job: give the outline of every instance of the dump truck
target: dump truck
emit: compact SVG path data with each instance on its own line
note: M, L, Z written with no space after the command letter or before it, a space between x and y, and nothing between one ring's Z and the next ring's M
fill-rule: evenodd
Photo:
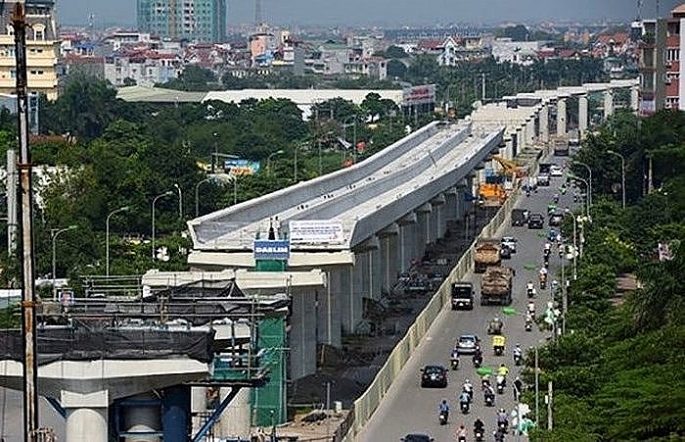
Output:
M474 272L479 273L485 272L488 266L498 266L501 262L500 252L501 244L500 240L490 239L483 239L477 243L475 250L474 265Z
M492 304L505 305L510 305L512 302L512 291L514 271L511 268L498 266L499 267L488 267L482 278L481 285L481 305L488 305Z

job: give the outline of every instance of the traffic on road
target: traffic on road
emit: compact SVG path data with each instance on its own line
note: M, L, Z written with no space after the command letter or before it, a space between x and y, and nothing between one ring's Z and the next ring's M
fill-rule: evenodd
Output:
M455 302L442 311L395 381L371 419L355 440L362 441L422 440L447 441L496 440L512 439L516 431L516 405L522 391L533 386L523 385L519 376L531 349L544 343L551 335L544 321L556 294L561 288L559 273L564 255L558 226L549 226L549 220L560 214L566 215L580 196L570 191L565 178L556 174L544 174L550 186L526 185L519 195L512 222L499 230L500 248L509 248L509 254L495 258L491 249L486 259L492 262L478 267L483 273L471 274L455 286ZM442 367L446 376L438 382L423 383L426 370L421 367ZM483 299L481 291L485 284L491 292L506 292L509 273L511 296ZM565 164L560 157L551 157L548 161L552 170L565 170ZM528 404L531 410L525 417L534 421L539 413L534 404ZM547 207L553 204L556 208L550 212Z

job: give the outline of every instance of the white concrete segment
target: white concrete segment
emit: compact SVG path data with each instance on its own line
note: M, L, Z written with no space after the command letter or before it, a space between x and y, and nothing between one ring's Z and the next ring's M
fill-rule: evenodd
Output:
M58 361L39 366L38 371L38 392L41 396L57 398L63 398L65 391L81 396L96 392L107 391L109 402L133 395L182 383L206 378L210 373L210 365L188 358L174 358L172 359L126 360ZM0 363L0 371L4 374L0 378L1 386L21 391L23 384L23 363L3 359ZM72 399L77 396L65 396Z
M350 250L395 219L402 217L418 206L452 186L468 172L462 165L470 164L471 169L488 154L487 144L499 144L503 128L488 135L485 131L473 137L471 123L463 122L440 127L436 122L420 130L370 159L351 168L318 178L189 222L196 250L231 251L231 262L236 265L234 253L244 251L248 256L258 231L264 238L271 220L278 220L275 227L282 232L287 232L289 220L337 220L342 222L346 241L342 244L307 245L306 250L328 251ZM298 252L298 245L294 245L291 250L295 256ZM191 253L190 264L194 260Z

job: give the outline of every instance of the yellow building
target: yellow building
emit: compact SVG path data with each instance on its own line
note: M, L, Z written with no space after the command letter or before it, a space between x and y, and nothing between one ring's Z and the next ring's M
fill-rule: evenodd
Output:
M54 0L32 0L26 7L27 32L26 39L27 73L29 93L45 94L49 100L57 99L58 89L57 66L60 45L53 13L54 9ZM15 1L6 2L0 22L0 94L13 94L15 90L16 74L16 67L14 33L10 18Z

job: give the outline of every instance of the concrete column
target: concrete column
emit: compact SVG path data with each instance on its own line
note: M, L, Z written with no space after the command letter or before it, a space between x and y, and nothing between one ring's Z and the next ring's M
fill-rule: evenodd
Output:
M441 194L431 200L431 204L434 210L431 215L433 223L434 229L432 236L432 242L436 242L438 239L443 237L445 232L446 224L445 216L443 214L443 209L446 207L447 199L445 194Z
M380 278L378 278L382 289L390 293L393 286L396 280L396 275L394 268L396 261L396 246L400 230L399 224L393 223L376 234L380 241L380 251L379 255L380 267Z
M399 226L398 251L397 260L398 258L398 263L397 267L400 273L408 271L410 264L410 262L413 257L411 253L412 248L412 244L414 244L413 231L413 227L417 222L417 216L416 212L411 212L396 222Z
M319 324L317 324L316 299L316 293L310 289L293 289L292 296L290 339L291 363L291 374L293 381L316 372L316 354L317 340L316 331Z
M355 275L354 266L350 265L342 268L339 275L341 297L340 297L339 315L343 334L353 334L354 330L354 318L352 313L354 306L354 297L353 297L355 281ZM357 258L355 254L355 262Z
M579 108L578 113L579 117L579 121L578 125L579 129L579 136L581 136L587 131L588 125L588 97L586 94L579 97Z
M108 420L109 394L107 390L84 394L71 392L63 390L61 392L60 402L67 412L66 421L66 440L69 442L108 442L109 429Z
M566 98L558 98L557 103L557 136L566 136L567 132L567 117Z
M382 256L380 252L380 241L378 238L378 248L369 251L369 265L368 269L369 275L369 283L368 296L372 299L377 300L381 298L382 278L381 266L382 260Z
M540 138L541 142L546 143L549 141L549 104L544 104L541 109L539 115Z
M521 151L525 149L530 146L528 142L528 132L526 122L522 123L520 127L521 129L521 134L520 145Z
M327 286L318 292L318 296L317 321L319 325L318 330L318 342L333 346L338 348L342 346L341 338L340 309L340 300L345 295L342 291L342 274L345 269L344 267L330 267L326 269Z
M430 216L432 211L432 207L430 203L425 203L417 209L418 217L418 224L420 229L416 243L417 243L417 254L416 259L420 260L423 256L426 246L430 239Z
M248 440L251 430L250 426L251 418L251 396L249 388L241 388L240 390L223 413L214 428L214 435L218 437L238 436ZM220 388L220 398L222 401L230 394L232 389L228 387ZM258 397L256 403L261 404ZM260 389L256 389L258 395Z
M533 146L535 142L535 120L532 118L528 119L530 120L526 120L526 145L529 146Z
M613 89L609 88L604 93L604 120L608 119L614 113L613 94Z
M633 113L637 114L639 110L639 87L635 86L634 86L630 88L630 103L631 109Z
M512 156L515 156L519 154L519 153L523 151L522 142L522 129L520 126L516 128L516 131L514 135L515 139L515 142L513 143Z
M193 434L196 434L197 432L203 424L203 420L202 416L199 416L198 413L203 413L207 411L207 391L206 387L191 387L191 406L192 422L192 426Z

